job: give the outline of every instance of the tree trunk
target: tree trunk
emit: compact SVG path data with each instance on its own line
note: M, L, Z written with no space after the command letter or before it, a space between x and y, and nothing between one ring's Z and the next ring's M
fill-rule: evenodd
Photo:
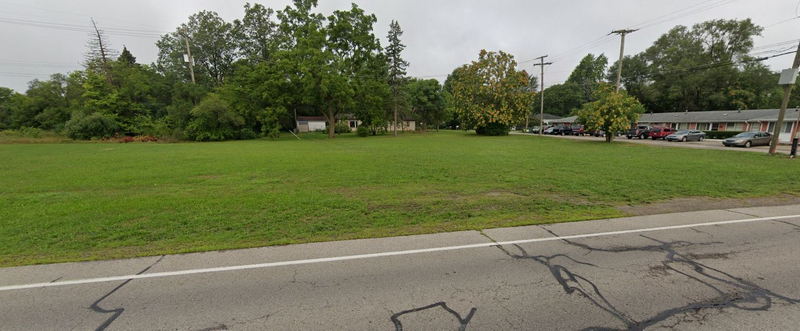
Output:
M611 143L613 141L614 133L613 133L606 131L605 139L607 143Z
M335 138L335 128L336 120L332 109L329 107L328 111L326 116L328 121L328 137L331 138Z
M398 134L398 127L397 129L398 123L398 111L397 102L395 99L394 110L394 119L393 126L394 136L397 136Z

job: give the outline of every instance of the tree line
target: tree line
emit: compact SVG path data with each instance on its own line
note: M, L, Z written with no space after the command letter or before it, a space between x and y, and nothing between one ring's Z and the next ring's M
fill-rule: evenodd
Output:
M117 56L99 29L92 36L84 70L52 75L49 80L33 80L24 95L0 87L0 130L31 127L62 132L78 140L119 135L147 135L199 140L216 140L276 137L281 130L295 129L295 115L317 115L326 118L328 135L334 137L337 118L347 113L360 119L363 134L387 133L394 123L412 117L421 129L445 127L477 130L481 134L504 134L539 111L538 79L521 69L511 53L481 51L477 60L456 68L441 85L436 79L418 79L407 77L400 24L392 20L387 36L388 44L384 48L373 30L377 18L353 4L349 10L337 10L327 16L316 12L317 0L295 0L292 5L277 11L259 4L245 4L243 18L227 22L214 12L200 11L157 42L159 53L156 63L141 65L125 47ZM618 63L610 65L605 55L585 55L565 82L545 89L545 112L561 116L597 113L605 107L600 100L635 106L636 111L628 113L779 107L781 95L776 74L753 55L753 39L764 29L747 20L712 20L689 27L675 26L641 53L623 57L622 96L612 95L604 84L614 81ZM800 95L792 100L800 105Z
M392 21L388 35L389 44L384 49L373 31L377 18L353 4L348 10L337 10L327 16L316 12L317 0L295 0L292 5L277 11L259 4L245 4L242 19L226 21L213 11L201 11L191 16L173 32L163 35L156 44L159 50L156 63L141 65L126 47L117 56L99 27L91 34L84 69L64 74L54 74L47 80L32 80L24 94L0 87L0 129L37 128L61 132L75 139L103 138L118 135L147 135L206 141L277 136L281 130L295 129L295 116L314 115L326 117L329 137L334 137L337 118L349 113L362 121L361 125L373 134L386 132L392 122L410 117L418 121L423 129L442 126L448 117L442 87L438 81L409 78L406 72L408 64L402 57L402 31L398 22Z
M696 24L691 27L677 25L660 37L645 51L623 57L622 86L629 95L638 99L648 112L765 109L779 107L783 91L777 84L779 73L774 72L761 62L763 56L774 55L783 50L770 50L754 53L753 40L764 30L749 19L739 20L727 20L717 19ZM595 101L593 94L603 82L616 82L617 61L610 65L605 55L588 54L583 58L564 83L550 86L544 92L544 102L546 111L555 115L564 116L574 115L585 103ZM800 96L795 95L792 99L792 105L800 105Z

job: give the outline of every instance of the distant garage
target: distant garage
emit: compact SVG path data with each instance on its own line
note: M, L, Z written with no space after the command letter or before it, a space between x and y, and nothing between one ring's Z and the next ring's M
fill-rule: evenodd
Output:
M299 132L306 132L321 131L326 129L326 121L324 117L320 116L297 116L297 127Z

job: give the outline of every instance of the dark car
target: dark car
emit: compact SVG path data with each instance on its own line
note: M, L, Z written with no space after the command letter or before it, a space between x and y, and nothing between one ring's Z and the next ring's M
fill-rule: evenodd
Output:
M584 136L582 135L589 133L587 132L586 132L583 125L576 125L571 128L572 130L572 134L576 136Z
M572 133L572 128L568 126L562 126L564 125L560 126L557 126L553 127L553 129L550 134L555 135L571 135Z
M703 141L705 137L705 133L701 131L693 130L681 130L667 136L664 140L671 141L679 141L683 142L690 141Z
M605 135L605 131L601 130L594 130L592 131L586 131L585 133L591 136L598 137L604 137Z
M676 130L671 128L659 127L661 128L653 128L648 131L648 134L650 138L654 140L661 139L665 139L666 137L667 136L676 132Z
M772 137L770 133L766 132L743 132L733 137L723 140L723 145L728 147L733 146L744 147L748 148L752 146L769 145Z
M640 125L633 127L627 132L626 136L629 140L635 137L642 139L644 139L648 138L648 133L651 128L649 126L643 125Z

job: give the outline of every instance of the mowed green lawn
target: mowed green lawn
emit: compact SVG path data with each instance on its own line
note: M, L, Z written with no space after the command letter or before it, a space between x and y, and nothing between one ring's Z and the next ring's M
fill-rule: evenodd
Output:
M611 144L526 136L480 137L459 132L361 138L348 136L330 140L309 136L301 142L293 139L171 144L0 144L0 266L123 257L357 238L402 235L624 216L614 206L690 196L733 197L800 193L798 161L752 153L665 148L619 143Z

